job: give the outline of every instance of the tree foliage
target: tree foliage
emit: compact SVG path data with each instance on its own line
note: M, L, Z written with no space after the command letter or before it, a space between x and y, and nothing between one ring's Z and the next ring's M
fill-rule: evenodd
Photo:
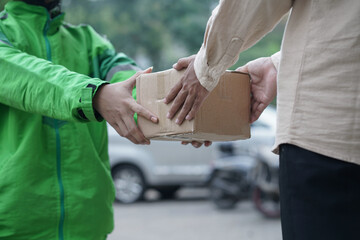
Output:
M66 21L75 24L86 23L91 25L100 33L106 35L113 44L117 50L125 53L136 60L141 67L147 67L153 65L156 71L169 68L181 57L187 56L196 53L201 45L207 21L213 8L217 5L218 0L204 0L200 1L188 0L99 0L63 0L63 8L66 13ZM241 54L238 63L233 68L244 64L249 61L262 56L268 56L279 50L284 26L282 21L276 29L250 49ZM2 9L4 4L8 0L0 0L0 9Z

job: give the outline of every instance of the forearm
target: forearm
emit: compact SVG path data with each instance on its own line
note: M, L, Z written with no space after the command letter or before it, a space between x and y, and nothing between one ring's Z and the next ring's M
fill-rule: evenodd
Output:
M195 71L198 78L201 83L207 90L211 91L217 84L220 77L224 72L228 68L236 62L240 53L250 47L263 37L267 33L272 30L279 21L290 9L292 4L292 0L268 0L264 1L244 0L222 0L219 5L210 18L207 27L204 42L197 55L195 61Z

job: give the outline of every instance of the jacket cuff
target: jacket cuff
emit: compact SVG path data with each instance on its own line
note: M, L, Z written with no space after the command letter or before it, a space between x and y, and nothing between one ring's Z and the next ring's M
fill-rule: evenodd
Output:
M273 63L278 73L281 57L281 51L280 51L276 53L271 56L272 63Z
M208 64L206 54L206 50L203 44L202 46L197 54L195 58L194 65L194 67L195 73L198 79L202 86L210 92L211 91L215 88L219 81L221 74L217 74L215 68L211 69Z
M80 99L81 107L78 111L78 113L83 120L90 121L102 121L103 119L101 115L93 108L93 98L100 87L105 84L109 84L106 82L101 82L97 84L88 84L81 92L81 97Z

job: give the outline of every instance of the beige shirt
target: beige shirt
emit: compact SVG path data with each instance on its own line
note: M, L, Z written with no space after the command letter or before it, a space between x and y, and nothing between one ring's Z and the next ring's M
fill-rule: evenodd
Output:
M280 54L273 55L272 59L278 70L277 119L277 130L275 146L276 152L279 145L285 143L293 144L311 151L342 160L360 164L360 0L226 0L221 0L208 22L204 42L195 59L195 71L201 83L206 89L211 90L216 86L219 78L225 70L236 62L240 53L254 44L273 28L277 23L287 12L291 11L286 28Z

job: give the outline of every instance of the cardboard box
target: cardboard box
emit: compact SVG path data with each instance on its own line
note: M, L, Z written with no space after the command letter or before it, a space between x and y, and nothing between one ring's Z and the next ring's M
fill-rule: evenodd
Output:
M248 74L232 71L228 71L222 76L218 85L208 96L192 121L185 120L180 126L175 123L176 116L171 120L167 119L166 116L172 104L166 105L163 100L170 90L181 78L184 72L172 69L161 72L140 75L137 79L136 83L137 93L137 102L159 117L159 124L154 124L139 116L138 121L138 126L147 138L157 140L202 141L208 140L213 141L229 141L250 138L250 132L249 115L250 113L250 78Z

